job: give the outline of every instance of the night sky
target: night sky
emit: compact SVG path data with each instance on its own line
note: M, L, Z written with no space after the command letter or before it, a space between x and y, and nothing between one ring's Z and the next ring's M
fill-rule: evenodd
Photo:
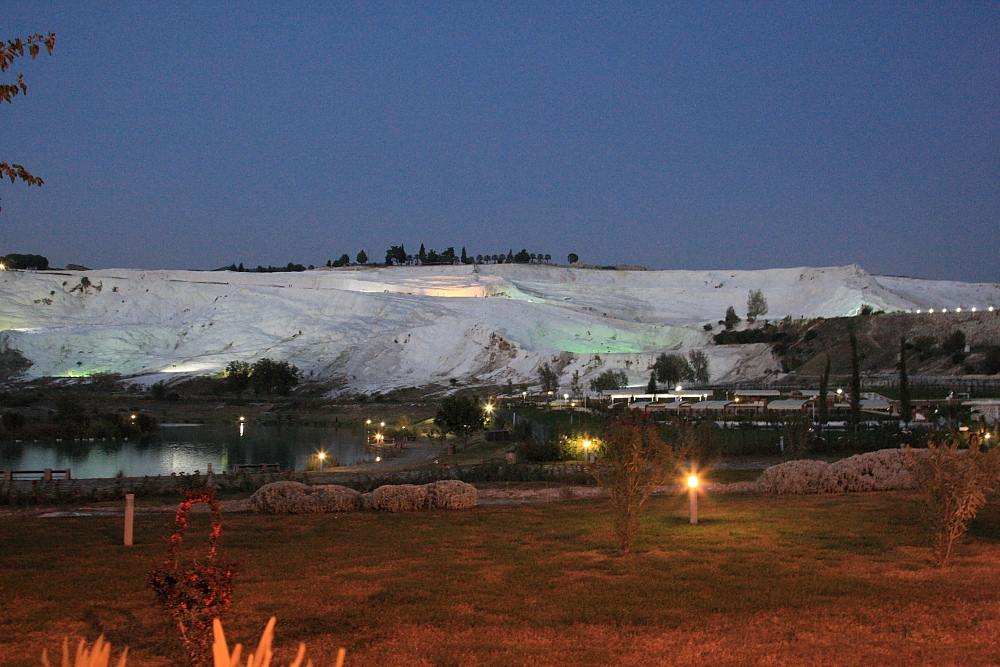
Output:
M0 108L0 161L21 163L47 182L42 188L0 183L0 252L43 253L57 266L214 269L229 264L318 264L361 249L380 262L390 244L491 254L526 248L564 262L569 251L592 264L631 263L658 269L741 269L859 264L871 272L981 282L1000 282L1000 5L996 3L793 3L446 3L8 2L3 9L3 40L53 30L58 40L52 57L24 58L0 80L24 72L29 93Z

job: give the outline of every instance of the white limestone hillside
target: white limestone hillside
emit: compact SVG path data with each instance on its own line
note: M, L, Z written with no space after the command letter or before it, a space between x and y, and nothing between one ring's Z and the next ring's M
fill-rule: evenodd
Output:
M608 367L624 369L633 381L646 383L650 361L661 351L703 349L708 356L713 381L777 374L777 363L766 346L713 346L702 325L718 321L731 304L742 316L749 289L762 289L769 303L768 319L855 315L864 304L883 310L1000 306L1000 286L872 276L855 266L754 271L608 271L551 266L492 265L472 266L323 269L301 273L252 273L124 270L0 272L0 345L15 349L32 362L27 377L90 375L97 372L116 372L150 382L180 374L215 374L233 360L254 361L265 356L297 364L309 377L333 383L352 391L378 391L459 382L459 386L535 382L537 367L546 360L563 368L566 382L575 369L585 382Z

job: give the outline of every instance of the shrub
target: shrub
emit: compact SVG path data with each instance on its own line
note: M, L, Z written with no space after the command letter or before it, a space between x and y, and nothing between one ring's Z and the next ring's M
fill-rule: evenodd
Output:
M757 481L757 491L782 495L791 494L829 493L897 490L914 488L916 483L908 468L906 451L899 449L886 449L853 456L831 464L822 461L804 460L794 460L766 469Z
M319 498L313 496L308 485L297 482L287 481L282 481L265 485L252 494L249 500L250 505L253 510L260 513L285 514L316 513L322 511Z
M929 441L925 456L915 456L910 449L907 464L923 496L925 521L932 534L932 546L935 565L942 567L947 564L955 543L966 531L970 522L986 502L988 493L995 487L1000 466L1000 450L994 448L983 451L978 445L960 451L961 437L957 434L951 434L942 442Z
M475 506L477 499L477 490L473 485L457 480L440 480L427 485L427 508L432 509L446 509L453 510L468 509Z
M337 485L318 485L311 488L313 497L319 506L319 511L326 512L337 512L354 511L360 509L362 504L361 493L348 487Z
M401 485L383 485L372 491L370 495L370 505L372 509L391 512L423 510L427 507L428 493L427 487L408 484Z
M211 489L200 489L189 492L180 504L175 517L174 532L170 538L168 554L162 567L152 567L149 572L149 584L160 603L166 607L177 622L190 663L194 667L207 667L212 658L212 622L229 607L233 588L233 581L237 574L237 564L219 556L218 549L221 536L221 510ZM207 555L203 558L194 558L184 563L177 552L185 534L192 503L204 502L209 504L212 524Z

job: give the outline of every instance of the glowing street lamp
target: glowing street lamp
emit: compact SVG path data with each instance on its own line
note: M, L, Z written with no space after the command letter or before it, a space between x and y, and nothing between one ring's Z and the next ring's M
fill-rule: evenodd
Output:
M689 504L689 515L691 524L698 524L698 519L697 492L697 488L699 484L699 479L696 474L692 474L687 477Z
M326 457L326 453L324 452L319 452L318 454L319 464L319 468L320 472L322 472L324 463Z
M584 440L583 443L585 458L585 462L590 462L590 448L593 443L589 440Z

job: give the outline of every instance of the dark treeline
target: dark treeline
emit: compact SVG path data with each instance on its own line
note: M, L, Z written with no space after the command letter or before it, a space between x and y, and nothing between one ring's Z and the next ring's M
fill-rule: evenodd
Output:
M551 254L529 253L525 248L515 253L511 248L507 253L469 255L463 246L458 254L452 246L440 252L433 249L428 251L422 243L417 254L408 254L402 244L397 246L391 246L386 252L384 266L421 265L481 264L530 263L550 263L552 258ZM306 266L289 262L287 266L279 267L270 266L266 267L259 265L255 268L244 268L243 263L234 263L219 270L266 273L277 272L296 272L314 269L313 265ZM337 260L328 260L325 266L335 268L345 266L378 266L377 262L370 262L366 251L362 249L355 257L353 262L348 254L342 254ZM570 255L570 263L574 262L577 255Z

